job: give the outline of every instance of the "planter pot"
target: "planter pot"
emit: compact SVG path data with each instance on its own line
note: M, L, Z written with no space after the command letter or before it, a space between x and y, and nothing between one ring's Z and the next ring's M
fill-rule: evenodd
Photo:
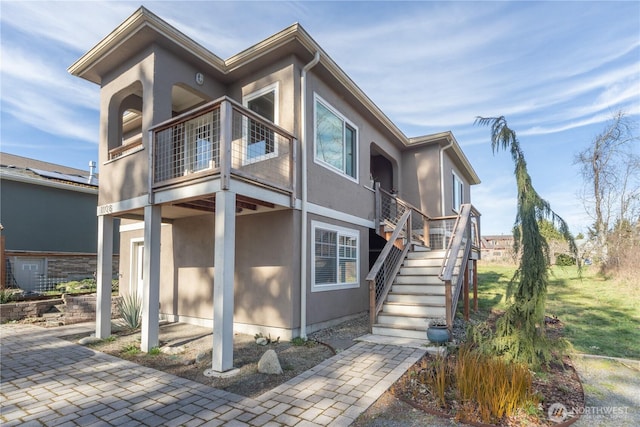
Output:
M450 335L449 331L446 326L441 327L429 327L427 330L427 337L431 342L441 344L449 341Z

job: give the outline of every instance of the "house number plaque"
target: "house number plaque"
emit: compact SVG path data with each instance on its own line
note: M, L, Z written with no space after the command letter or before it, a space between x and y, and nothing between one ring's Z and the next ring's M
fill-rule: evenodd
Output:
M113 208L111 204L109 204L105 205L99 206L99 215L111 214L113 212Z

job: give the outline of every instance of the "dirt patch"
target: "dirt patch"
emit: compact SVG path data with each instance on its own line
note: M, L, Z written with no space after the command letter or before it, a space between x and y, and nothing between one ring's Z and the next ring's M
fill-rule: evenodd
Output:
M212 329L177 323L162 325L159 332L160 349L170 349L171 353L148 354L139 352L140 332L132 333L122 330L116 330L111 338L87 345L97 350L145 366L247 397L256 397L315 366L341 350L353 344L353 339L368 333L368 315L363 315L354 319L310 335L306 343L299 345L272 337L270 343L264 346L256 344L254 336L234 334L234 367L238 369L237 375L226 378L212 378L204 376L204 371L212 366ZM258 362L264 353L271 348L277 353L283 371L282 375L270 375L259 373L257 367ZM90 335L86 333L61 337L74 342Z

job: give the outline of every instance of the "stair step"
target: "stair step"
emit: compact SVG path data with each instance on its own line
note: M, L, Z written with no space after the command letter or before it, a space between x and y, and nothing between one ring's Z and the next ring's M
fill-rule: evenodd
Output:
M389 295L394 294L407 294L420 295L418 294L427 295L445 295L445 287L441 280L438 284L398 284L394 283L391 288Z
M406 266L401 267L399 274L402 275L418 275L437 276L440 272L440 266L417 266L412 265Z
M372 329L372 333L376 335L391 336L396 337L418 339L428 341L426 337L426 330L397 328L386 325L375 324Z
M392 326L402 328L418 328L426 331L429 321L434 317L440 317L445 316L435 314L429 317L421 317L399 314L389 314L383 311L378 314L378 324ZM444 307L442 309L444 312Z
M383 303L381 314L388 315L397 315L411 317L415 316L424 317L437 317L445 312L444 300L442 303L430 304L396 302L387 302Z
M446 252L438 250L434 251L431 251L412 251L408 252L407 257L409 259L438 259L442 260Z
M62 318L64 317L64 313L60 312L48 312L42 314L42 317L47 320L50 319L57 319Z
M403 263L403 267L431 267L439 269L442 263L441 259L428 259L406 258Z
M422 304L444 304L445 300L444 293L440 294L416 293L389 293L386 301L391 303L399 303Z
M394 283L400 285L404 284L411 285L443 285L443 281L436 276L431 276L409 275L400 275L395 278Z

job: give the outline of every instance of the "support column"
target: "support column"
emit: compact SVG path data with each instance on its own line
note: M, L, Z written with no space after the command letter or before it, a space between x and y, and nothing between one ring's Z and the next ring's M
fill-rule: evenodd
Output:
M469 265L474 261L466 260L465 265L464 271L463 294L463 303L464 317L465 321L469 321L469 286L470 282Z
M474 259L473 264L473 276L472 274L473 285L474 311L477 312L478 310L478 288L477 290L478 282L478 272L477 274L478 261Z
M112 274L113 242L113 216L98 216L98 225L97 268L96 276L97 286L96 313L96 337L100 339L108 338L111 334L111 308Z
M231 370L233 366L233 336L234 292L235 248L235 211L236 197L235 193L227 191L216 192L214 267L214 282L213 303L214 309L212 371L220 373Z
M160 261L161 221L161 206L151 205L144 208L144 245L143 278L142 313L141 336L141 351L146 352L159 345L159 295Z

